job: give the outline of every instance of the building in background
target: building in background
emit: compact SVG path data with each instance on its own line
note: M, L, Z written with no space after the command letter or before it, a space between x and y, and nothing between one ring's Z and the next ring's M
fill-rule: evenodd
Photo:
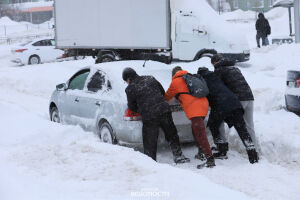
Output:
M266 12L273 8L272 7L274 3L277 0L228 0L230 3L232 7L232 10L235 10L240 9L245 11L252 10L252 11L265 12Z
M222 13L223 12L233 11L239 9L246 11L250 10L260 12L265 12L271 9L273 7L272 6L276 0L207 0L210 5L218 12Z
M16 21L27 21L35 24L39 24L50 20L53 16L53 1L49 1L27 0L2 0L1 16L7 16Z

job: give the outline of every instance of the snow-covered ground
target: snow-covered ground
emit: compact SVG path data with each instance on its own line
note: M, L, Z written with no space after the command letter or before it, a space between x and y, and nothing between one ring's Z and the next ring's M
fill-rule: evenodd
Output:
M198 170L195 166L200 162L192 158L197 151L195 146L185 145L182 151L193 160L190 164L173 165L171 153L168 148L160 147L158 154L158 164L142 154L124 147L102 144L95 134L83 131L80 127L56 124L49 121L48 106L50 96L56 84L64 82L78 69L94 63L94 59L89 59L20 67L10 63L10 46L0 46L0 189L0 200L81 199L213 199L287 199L296 200L300 199L300 118L284 109L284 98L286 71L290 69L300 70L300 45L294 45L270 46L259 49L255 49L255 31L253 31L253 22L236 24L242 29L241 34L247 34L251 48L251 61L239 65L242 71L253 90L255 97L255 127L261 148L260 153L261 161L254 165L249 164L245 151L234 130L230 130L229 139L230 143L229 160L216 160L217 168ZM208 58L196 62L171 64L172 66L179 65L192 73L196 73L198 66L206 66L213 69ZM280 22L286 15L284 14L269 20L275 30L282 30ZM123 62L113 64L116 68ZM151 68L151 61L145 66ZM132 61L132 65L139 63Z
M49 21L45 22L41 24L34 24L27 22L16 22L7 17L4 17L0 18L0 44L9 44L17 42L22 42L22 40L31 39L35 37L44 36L49 36L53 35L53 29L52 27L54 23L54 20L52 19Z

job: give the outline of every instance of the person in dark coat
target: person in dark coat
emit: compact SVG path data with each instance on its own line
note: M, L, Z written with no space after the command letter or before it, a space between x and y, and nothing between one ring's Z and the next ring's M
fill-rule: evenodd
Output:
M256 35L257 47L260 48L260 39L262 39L262 45L265 46L269 44L267 36L271 34L271 28L267 19L265 18L263 13L259 13L258 16L258 18L256 22L256 27L257 33Z
M142 130L143 134L143 139L144 153L156 161L157 146L157 142L160 128L164 131L166 139L169 143L173 154L175 163L180 163L189 162L190 160L183 155L180 145L179 138L176 127L174 124L171 112L169 106L164 97L165 92L162 86L154 77L150 76L139 76L136 71L131 68L124 68L122 76L124 81L126 81L128 85L125 91L127 96L128 108L132 111L140 114L142 118L143 126Z
M234 66L236 62L224 59L221 55L217 54L210 59L215 69L215 71L227 87L237 96L241 103L243 107L244 111L244 119L246 123L247 129L255 145L256 149L260 149L256 136L254 128L253 112L254 110L254 97L251 89L245 78L241 72L238 68Z
M207 126L209 127L212 133L214 141L218 148L220 152L214 154L215 158L221 157L225 157L228 150L228 143L222 139L219 129L222 122L225 121L228 125L230 127L234 126L238 133L247 151L250 163L258 162L258 158L256 150L251 138L247 130L245 122L243 118L243 108L237 96L229 90L218 76L218 75L204 67L199 67L197 74L203 77L205 80L209 89L209 95L207 96L211 109Z

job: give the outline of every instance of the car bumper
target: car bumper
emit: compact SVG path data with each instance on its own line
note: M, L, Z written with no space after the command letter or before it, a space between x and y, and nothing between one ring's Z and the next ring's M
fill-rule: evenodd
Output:
M119 144L127 146L140 146L143 144L142 131L143 124L142 121L125 121L123 125L120 127L124 127L121 129L116 129L116 136L119 143ZM190 121L184 119L183 120L181 115L184 114L183 112L181 113L173 113L173 119L177 129L180 142L183 143L189 143L194 141L193 135L192 133ZM167 144L167 142L165 138L165 135L162 129L159 129L159 133L158 142L159 145L163 145ZM181 124L177 122L180 120Z
M19 64L23 64L22 60L18 58L11 60L11 62Z
M233 53L222 53L220 54L224 56L222 57L224 57L231 60L235 60L237 62L244 62L249 61L250 57L250 53L235 53L237 54Z

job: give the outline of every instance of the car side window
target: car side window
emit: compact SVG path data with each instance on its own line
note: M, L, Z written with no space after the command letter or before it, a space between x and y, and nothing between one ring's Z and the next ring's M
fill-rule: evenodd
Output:
M89 70L86 70L82 71L78 73L70 80L69 84L68 89L73 90L77 89L78 90L83 90L85 83L86 80L89 74Z
M51 40L44 40L45 42L45 46L53 46Z
M42 40L37 42L36 42L32 45L35 46L52 46L52 44L50 40Z
M42 46L42 41L38 41L32 44L34 46Z
M91 77L90 81L87 86L88 91L96 92L103 89L105 84L105 76L99 71L98 71Z

